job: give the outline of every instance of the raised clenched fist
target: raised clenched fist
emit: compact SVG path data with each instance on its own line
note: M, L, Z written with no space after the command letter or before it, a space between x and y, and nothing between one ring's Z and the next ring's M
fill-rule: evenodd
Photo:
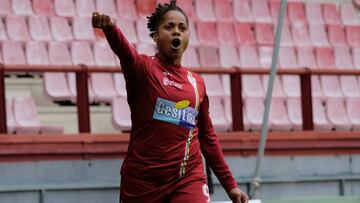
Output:
M92 26L95 28L105 29L114 27L114 23L112 19L107 15L97 12L93 12L92 17Z

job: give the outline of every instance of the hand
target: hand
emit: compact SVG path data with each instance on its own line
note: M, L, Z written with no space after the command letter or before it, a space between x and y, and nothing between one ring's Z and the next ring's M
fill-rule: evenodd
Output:
M102 14L98 12L93 12L92 15L92 26L95 28L105 29L114 27L115 24L108 15Z
M248 203L249 199L249 197L243 192L238 188L235 188L231 190L230 191L228 194L233 203Z

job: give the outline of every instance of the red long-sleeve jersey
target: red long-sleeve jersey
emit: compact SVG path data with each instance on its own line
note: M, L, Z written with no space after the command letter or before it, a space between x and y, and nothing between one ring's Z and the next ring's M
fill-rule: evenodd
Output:
M204 82L200 75L191 72L182 66L166 64L156 56L152 57L140 54L132 47L118 27L103 30L111 48L119 58L126 83L128 101L130 108L132 125L128 150L121 169L121 177L134 180L134 184L149 183L159 187L172 182L176 182L185 177L204 178L204 171L201 152L210 165L213 171L227 192L238 186L227 164L226 163L209 115L209 103Z

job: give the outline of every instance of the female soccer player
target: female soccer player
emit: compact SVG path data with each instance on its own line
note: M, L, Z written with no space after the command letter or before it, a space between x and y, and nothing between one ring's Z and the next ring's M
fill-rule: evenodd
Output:
M176 0L172 0L169 4L158 5L155 12L148 19L148 27L150 31L150 35L157 45L157 54L151 57L137 53L114 22L106 15L94 12L92 19L93 27L102 29L111 48L119 58L125 79L129 106L130 105L132 125L128 150L127 154L121 169L120 203L203 203L210 202L201 153L203 154L228 194L233 203L248 203L248 196L240 190L225 160L209 116L209 101L207 96L204 82L200 75L189 71L181 65L182 56L189 43L189 29L187 16L176 4Z

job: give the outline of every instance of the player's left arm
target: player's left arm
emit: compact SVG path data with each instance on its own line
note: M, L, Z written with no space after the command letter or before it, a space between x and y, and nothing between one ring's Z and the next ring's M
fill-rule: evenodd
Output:
M203 100L200 105L197 125L199 130L199 136L198 136L202 153L209 164L211 168L228 194L231 199L234 203L248 203L248 196L243 192L239 189L230 169L225 160L220 144L213 127L211 119L209 115L209 100L206 94Z

